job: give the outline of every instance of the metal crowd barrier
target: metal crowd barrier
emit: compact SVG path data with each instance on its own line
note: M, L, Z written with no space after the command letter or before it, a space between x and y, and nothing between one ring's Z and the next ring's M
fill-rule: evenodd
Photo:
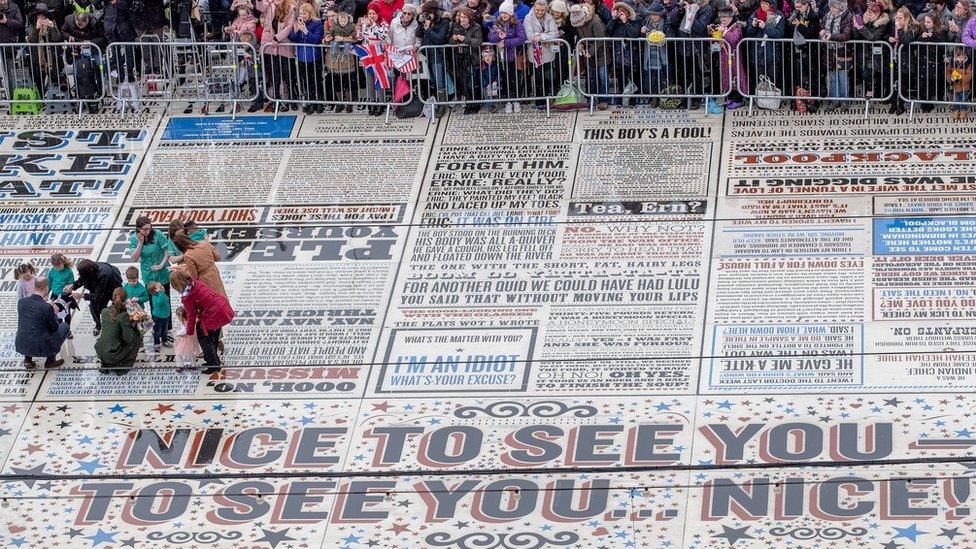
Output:
M460 104L512 108L518 103L532 101L549 115L552 101L556 98L563 83L569 76L571 56L570 45L564 40L559 39L537 43L527 42L516 50L511 61L504 44L486 43L482 45L491 47L491 63L482 63L482 51L462 44L423 46L419 50L425 66L424 102L438 106L456 105Z
M118 102L123 113L129 108L135 109L159 105L166 107L175 102L202 103L209 109L209 103L220 103L219 110L223 108L223 103L230 103L232 114L236 115L239 103L254 101L259 96L257 75L258 61L254 47L246 43L224 42L172 42L145 41L111 43L108 48L108 92L111 98Z
M936 105L952 105L967 110L972 107L976 107L974 100L973 64L976 60L976 50L962 43L932 43L914 42L899 47L899 76L898 97L909 105L909 116L913 118L916 103L921 103L923 112L928 112ZM960 55L966 59L956 58Z
M602 108L611 103L627 105L631 98L643 103L675 106L695 98L701 98L706 105L708 99L727 97L732 90L732 80L729 70L731 50L726 40L710 38L668 38L653 42L647 38L589 38L579 40L576 47L576 62L578 81L583 95L589 99L591 113L596 102Z
M8 105L11 114L38 114L69 113L76 107L80 116L86 104L97 110L104 97L102 51L92 43L72 42L67 43L33 44L14 44L0 45L0 77L3 83L0 93L0 104Z
M798 42L792 39L745 38L737 44L737 59L747 67L745 81L740 78L736 86L739 93L749 100L750 112L757 101L798 100L828 102L818 106L820 110L832 110L840 107L843 102L863 102L866 117L870 103L886 101L892 98L894 91L894 54L892 46L885 42L854 41L840 42L809 40Z
M388 121L391 108L408 104L413 97L413 87L408 76L403 76L392 65L385 50L381 46L371 50L371 54L362 63L350 44L338 44L334 47L330 44L264 44L261 49L263 72L263 98L273 104L275 116L282 110L297 109L301 104L321 107L333 106L338 113L343 106L351 113L354 106L366 106L372 109L370 114L384 113ZM275 48L289 48L294 56L290 57L275 54ZM298 48L306 48L305 62L299 59ZM376 76L363 68L364 63L379 71ZM398 87L406 93L397 97ZM397 83L399 78L408 78L404 83Z

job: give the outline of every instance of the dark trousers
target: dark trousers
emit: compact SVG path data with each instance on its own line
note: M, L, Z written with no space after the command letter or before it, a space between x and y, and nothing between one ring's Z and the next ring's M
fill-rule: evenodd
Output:
M55 361L56 356L67 337L69 332L69 324L59 323L55 335L55 341L57 345L57 349L52 355L45 357L47 361ZM34 357L25 355L25 361L31 361Z
M161 318L159 317L153 316L154 325L153 326L153 339L154 345L160 345L168 339L167 332L169 331L170 321L168 317Z
M204 366L220 366L220 359L217 350L217 343L220 337L221 329L212 330L208 333L204 335L204 330L198 321L196 329L197 338L204 356Z

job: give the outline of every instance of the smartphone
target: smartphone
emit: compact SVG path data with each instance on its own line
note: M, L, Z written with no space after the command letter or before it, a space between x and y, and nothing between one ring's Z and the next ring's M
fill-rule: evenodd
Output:
M857 26L863 26L863 19L861 15L859 14L855 14L854 19Z

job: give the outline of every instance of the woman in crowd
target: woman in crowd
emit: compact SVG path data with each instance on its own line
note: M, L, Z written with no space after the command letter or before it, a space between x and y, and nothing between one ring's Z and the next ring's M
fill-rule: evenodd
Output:
M136 221L136 229L130 237L129 247L127 251L132 257L133 261L139 262L142 282L145 286L156 281L162 285L167 296L170 294L169 283L169 255L170 244L166 235L161 231L153 227L150 219L146 216L139 216Z
M802 87L814 97L824 97L827 91L824 87L820 59L820 45L809 41L819 39L820 29L820 16L815 5L812 0L795 0L795 8L788 18L787 36L800 37L795 39L794 46L785 48L785 66L786 76L783 88L795 96L798 87ZM742 86L744 90L749 88Z
M517 58L524 53L521 51L526 39L524 27L516 18L514 4L509 0L505 0L499 8L499 13L487 40L500 45L499 50L502 54L498 56L500 87L500 97L508 100L505 105L505 113L521 112L521 107L517 99L520 95L524 95L526 90L519 86L518 77Z
M922 101L921 111L925 113L931 112L935 107L935 103L927 101L941 101L944 97L943 93L945 89L944 78L944 64L942 58L944 48L938 48L922 46L910 52L910 61L917 66L917 76L920 81L920 94ZM947 41L947 36L940 19L931 12L925 12L920 18L921 32L917 40L919 42L933 44Z
M299 15L288 38L292 42L296 44L295 52L298 65L297 72L300 82L304 83L304 89L299 90L303 100L314 102L305 106L302 111L306 114L320 113L324 112L324 106L320 104L324 97L323 89L324 67L322 63L322 50L320 46L323 36L323 24L318 18L316 6L306 3L301 3L299 10Z
M557 58L560 48L559 44L552 41L559 38L558 27L554 18L549 12L548 0L535 0L532 8L524 18L523 23L527 44L527 61L532 68L533 88L533 95L540 97L553 95L558 88L558 80L559 73L557 65L567 62L561 55ZM546 100L536 100L536 108L542 110L546 108Z
M130 319L126 306L126 290L120 287L113 290L111 297L111 304L101 310L99 323L103 328L95 343L95 351L100 363L99 371L103 373L113 372L120 376L128 372L134 364L143 343L143 337L139 332L134 321Z
M381 46L387 43L389 38L389 25L384 21L380 19L380 0L375 0L367 6L367 15L357 23L357 39L361 41L363 46ZM384 103L389 101L385 90L376 88L375 77L370 71L366 78L366 87L367 99L371 104L367 112L372 116L379 116L383 114L384 108L376 103Z
M609 37L619 39L611 44L613 53L611 57L616 77L617 87L613 90L614 94L625 93L628 84L639 90L639 86L642 84L640 50L638 44L631 39L641 38L641 25L636 19L636 12L627 2L616 2L613 7L611 20L606 28L606 32ZM614 99L615 103L619 104L622 99Z
M473 12L466 7L457 7L454 13L454 20L451 30L450 42L454 47L450 50L448 58L451 77L454 81L458 96L467 100L477 100L474 90L480 88L480 57L479 53L482 42L482 31L480 26L473 18ZM478 112L480 108L477 103L465 103L464 114L472 114Z
M719 24L716 28L720 33L727 46L720 52L721 78L722 90L728 89L732 90L729 95L725 106L729 109L736 109L742 106L742 97L738 89L748 89L748 84L745 64L736 57L737 51L737 44L742 40L744 23L734 19L734 11L729 8L723 8L719 13ZM733 78L738 84L734 85Z
M262 28L261 38L262 64L264 68L264 80L269 96L279 101L296 98L291 72L291 64L294 57L293 47L288 38L293 29L297 9L293 0L258 0L256 6L260 14L259 21ZM248 112L256 112L260 107L260 103L254 103ZM274 111L274 104L270 104L264 109L267 113ZM291 109L286 102L281 109L286 112Z
M358 57L351 50L351 46L356 40L355 36L356 26L352 14L340 9L338 12L331 12L328 29L324 32L323 43L329 45L329 52L324 58L327 71L328 93L327 100L338 102L333 109L337 113L344 111L349 114L353 112L353 103L359 101Z
M444 13L437 0L427 0L420 6L419 24L417 32L421 47L427 46L431 48L426 55L426 59L434 92L438 102L448 102L448 77L447 72L448 64L443 46L449 43L451 27L450 15ZM441 106L436 114L441 115L446 111Z
M180 293L181 301L187 315L186 331L188 336L196 335L204 355L204 375L219 372L221 363L217 348L217 343L221 335L221 329L233 320L234 312L226 298L199 280L194 281L187 273L178 270L171 273L171 283L173 288Z
M947 30L948 41L957 43L962 41L963 32L967 28L969 21L972 17L972 8L970 0L957 0L954 8L953 8Z
M888 66L891 61L889 56L877 53L870 47L858 46L859 54L855 60L859 65L858 69L865 86L865 93L867 97L876 98L885 97L890 92L886 81L889 74ZM883 5L881 0L869 0L861 20L854 18L854 39L872 42L884 42L890 34L891 20Z
M191 279L202 281L215 291L226 298L226 291L216 262L219 261L219 254L211 243L206 241L194 241L184 232L178 232L175 237L174 243L181 252L185 266L184 270Z
M905 104L902 96L911 97L912 92L918 89L919 85L917 78L918 71L911 66L912 57L910 45L921 35L921 27L907 7L903 6L895 14L894 19L893 34L888 40L898 55L899 85L901 89L899 93L895 93L889 114L899 115L905 113Z
M779 62L780 64L779 42L762 40L750 44L751 64L749 84L753 91L759 80L760 75L765 76L782 89L783 82L778 82L780 75ZM754 38L765 38L778 39L784 37L786 20L782 13L776 8L773 0L761 0L758 8L752 15L746 28L746 36ZM819 62L815 58L812 62Z
M823 111L830 111L842 107L843 103L839 99L850 97L849 82L849 72L853 67L854 59L852 53L848 47L842 43L852 39L854 18L845 0L829 0L827 14L823 17L820 34L820 39L824 41L836 42L841 44L827 44L824 48L825 59L827 64L828 96L834 99L824 104Z
M112 300L114 291L122 287L122 277L120 271L111 264L104 262L95 262L88 259L81 259L77 265L78 277L71 286L73 292L72 296L76 302L85 297L89 302L90 312L95 324L93 335L98 336L101 331L102 325L101 321L102 317L101 313ZM78 293L77 290L82 287L86 290L85 294Z
M609 62L605 41L599 40L591 42L584 41L591 38L598 39L605 38L605 31L602 21L594 13L592 6L581 4L576 4L570 8L570 15L571 23L576 30L579 41L577 45L577 50L581 60L581 71L585 71L587 85L585 89L591 94L597 94L598 110L606 110L608 106L608 76L607 66Z

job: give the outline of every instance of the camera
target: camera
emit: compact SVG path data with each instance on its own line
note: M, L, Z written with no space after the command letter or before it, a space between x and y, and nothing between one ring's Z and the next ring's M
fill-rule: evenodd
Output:
M424 12L420 13L418 17L418 21L421 25L425 25L431 21L431 17L429 13L422 13Z

